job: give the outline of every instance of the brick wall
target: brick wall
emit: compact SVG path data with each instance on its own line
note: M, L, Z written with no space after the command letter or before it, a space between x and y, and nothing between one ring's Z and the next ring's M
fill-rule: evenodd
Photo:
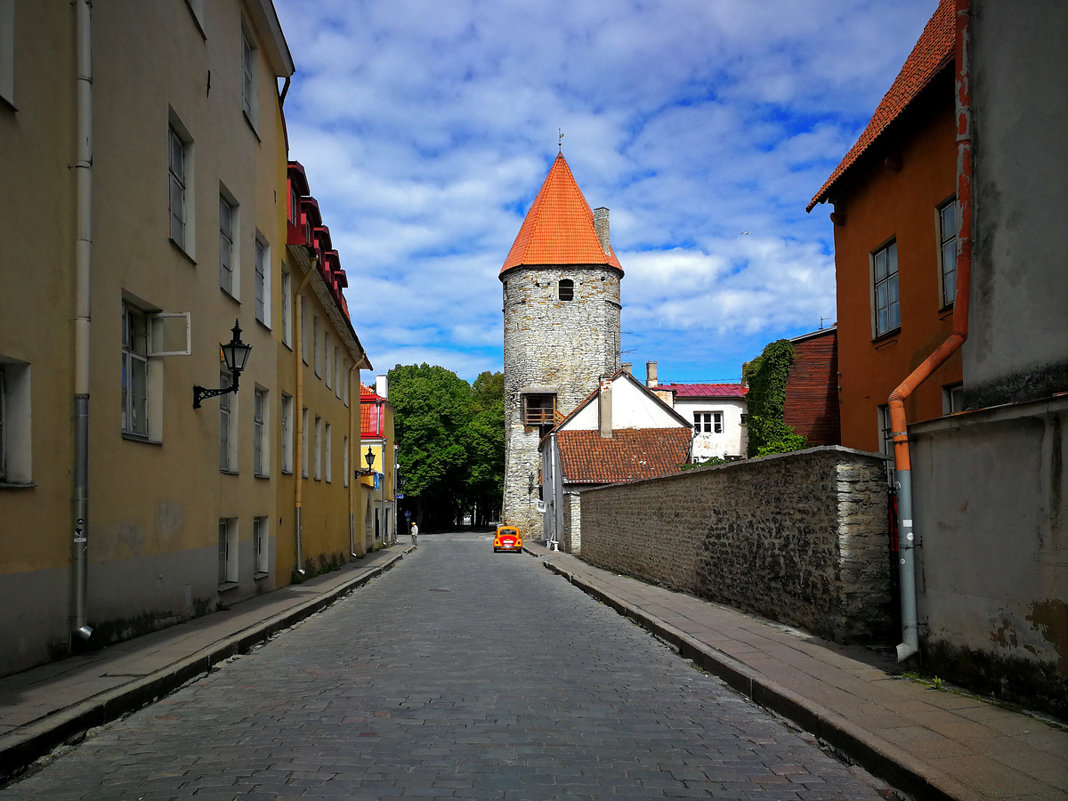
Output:
M833 446L695 470L665 477L582 492L582 557L591 563L760 614L841 642L881 640L891 636L887 500L884 461L880 456Z

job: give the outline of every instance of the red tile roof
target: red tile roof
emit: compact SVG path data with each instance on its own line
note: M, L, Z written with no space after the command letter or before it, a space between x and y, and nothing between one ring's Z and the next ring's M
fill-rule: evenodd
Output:
M384 435L383 416L380 412L382 403L386 401L379 396L368 386L361 384L360 405L361 433L361 439L370 439L379 438Z
M501 274L515 267L530 265L607 265L623 271L610 245L607 254L602 248L594 226L592 211L577 184L562 154L557 157L523 223L501 270Z
M805 210L810 212L814 206L827 200L832 188L839 180L892 124L941 70L954 62L955 0L940 0L939 4L890 89L883 98L863 133L810 202Z
M677 398L745 398L749 388L741 384L733 384L717 383L715 384L662 384L655 388L661 390L674 390Z
M559 431L556 436L561 456L562 473L568 483L602 484L649 478L677 472L679 465L687 461L693 432L687 426L662 429L616 429L611 439L602 438L597 430Z

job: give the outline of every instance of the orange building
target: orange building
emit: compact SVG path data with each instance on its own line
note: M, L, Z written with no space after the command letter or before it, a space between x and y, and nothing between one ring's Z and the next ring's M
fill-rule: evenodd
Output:
M892 86L882 100L864 132L809 204L808 211L821 202L832 202L837 286L839 401L842 446L891 454L888 396L951 333L956 259L956 154L954 96L954 1L942 0ZM962 359L957 352L905 402L910 423L937 417L961 408Z

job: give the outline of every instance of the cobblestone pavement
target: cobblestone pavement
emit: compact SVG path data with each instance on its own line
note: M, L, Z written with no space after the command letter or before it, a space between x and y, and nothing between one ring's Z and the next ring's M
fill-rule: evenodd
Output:
M649 635L521 554L494 554L487 534L426 535L402 566L376 579L341 602L148 708L94 731L23 780L0 791L0 799L160 801L185 798L209 801L288 799L633 799L672 798L848 800L890 797L886 788L864 773L844 765L713 678L699 672Z

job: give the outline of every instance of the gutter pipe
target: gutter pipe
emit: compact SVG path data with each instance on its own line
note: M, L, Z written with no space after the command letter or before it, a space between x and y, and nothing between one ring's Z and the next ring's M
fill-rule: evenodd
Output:
M972 117L970 72L971 0L957 0L954 41L956 73L958 245L956 286L952 334L888 396L894 450L901 549L899 565L902 626L902 641L897 647L897 660L903 661L918 652L919 648L915 560L916 539L913 525L911 461L904 402L929 376L963 345L968 335L972 241Z
M72 641L88 642L93 637L93 630L87 623L87 567L88 561L90 342L91 318L90 292L92 267L92 113L91 0L78 0L75 7L76 65L77 148L75 164L76 212L74 339L74 405L75 409L73 510L74 528L72 561L73 587Z

